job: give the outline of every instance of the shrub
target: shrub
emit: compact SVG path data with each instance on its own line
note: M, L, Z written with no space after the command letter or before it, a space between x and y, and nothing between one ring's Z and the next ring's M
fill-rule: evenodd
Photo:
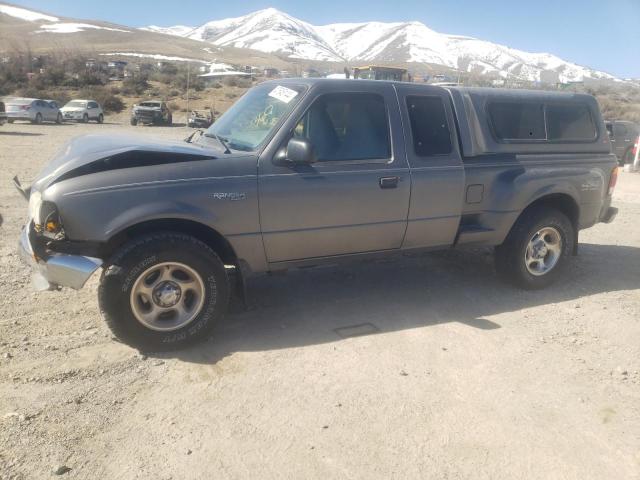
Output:
M126 78L123 82L122 92L128 95L140 95L144 92L149 88L148 77L145 75L137 75L137 76Z
M125 105L121 98L115 95L108 89L104 87L90 87L84 89L79 92L79 97L94 100L98 102L106 113L118 113L125 109Z

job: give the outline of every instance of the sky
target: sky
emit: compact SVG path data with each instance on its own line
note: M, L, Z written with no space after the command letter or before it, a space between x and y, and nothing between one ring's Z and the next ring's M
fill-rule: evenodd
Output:
M420 21L437 32L470 36L526 51L552 53L566 60L610 73L623 78L640 78L640 0L372 0L244 0L240 1L164 0L7 0L11 3L62 16L106 21L131 26L161 25L167 26L180 24L198 26L208 21L243 15L264 8L273 7L314 25L345 22L384 21Z

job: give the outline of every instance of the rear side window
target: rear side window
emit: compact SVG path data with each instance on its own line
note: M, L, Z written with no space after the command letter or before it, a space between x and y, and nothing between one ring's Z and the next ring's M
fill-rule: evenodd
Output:
M532 140L546 140L544 112L544 108L543 103L494 102L489 105L489 116L497 139L502 141L517 140L523 141Z
M443 101L440 97L432 96L408 96L406 100L410 122L413 145L415 154L422 157L438 155L445 155L451 153L452 149L451 137L444 105Z
M591 112L587 105L555 105L547 104L546 111L548 138L551 141L591 141L595 139L597 135L595 124L592 117Z

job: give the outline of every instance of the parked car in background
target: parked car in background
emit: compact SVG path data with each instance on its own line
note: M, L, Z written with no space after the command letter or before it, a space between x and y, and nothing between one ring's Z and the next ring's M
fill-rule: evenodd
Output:
M0 125L2 125L6 122L7 118L5 110L5 105L1 100L0 102Z
M137 123L159 125L172 125L172 113L165 101L154 100L156 101L145 101L133 106L131 117L131 125L137 125Z
M210 109L205 109L203 110L195 110L191 111L187 122L189 127L194 128L208 128L214 122L213 113Z
M613 151L616 155L620 165L633 162L634 158L633 149L634 144L640 134L640 126L630 121L614 121L606 121L606 126L612 146Z
M29 121L35 124L40 124L46 121L58 123L62 123L63 119L62 114L54 101L48 101L40 99L26 98L15 98L6 101L6 107L8 122L11 123L18 120Z
M92 120L100 124L102 124L104 120L104 114L100 105L95 100L83 100L73 100L69 102L62 107L61 111L65 120L76 121L87 123Z

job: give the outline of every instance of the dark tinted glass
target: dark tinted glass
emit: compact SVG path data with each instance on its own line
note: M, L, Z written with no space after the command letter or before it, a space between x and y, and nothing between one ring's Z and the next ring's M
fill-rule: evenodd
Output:
M496 135L499 140L542 140L546 139L543 104L534 103L526 103L497 102L489 104L489 113L494 130Z
M446 113L442 99L440 97L418 96L407 97L407 105L411 127L412 138L415 153L419 156L430 156L437 155L448 154L452 151L451 137L448 125Z
M379 159L389 159L391 155L388 120L384 100L381 96L373 94L329 94L321 97L314 103L296 128L295 135L308 138L313 144L318 161L333 161Z
M547 105L546 109L548 136L549 140L562 140L591 141L595 139L596 135L596 131L595 124L592 118L590 110L587 105Z

